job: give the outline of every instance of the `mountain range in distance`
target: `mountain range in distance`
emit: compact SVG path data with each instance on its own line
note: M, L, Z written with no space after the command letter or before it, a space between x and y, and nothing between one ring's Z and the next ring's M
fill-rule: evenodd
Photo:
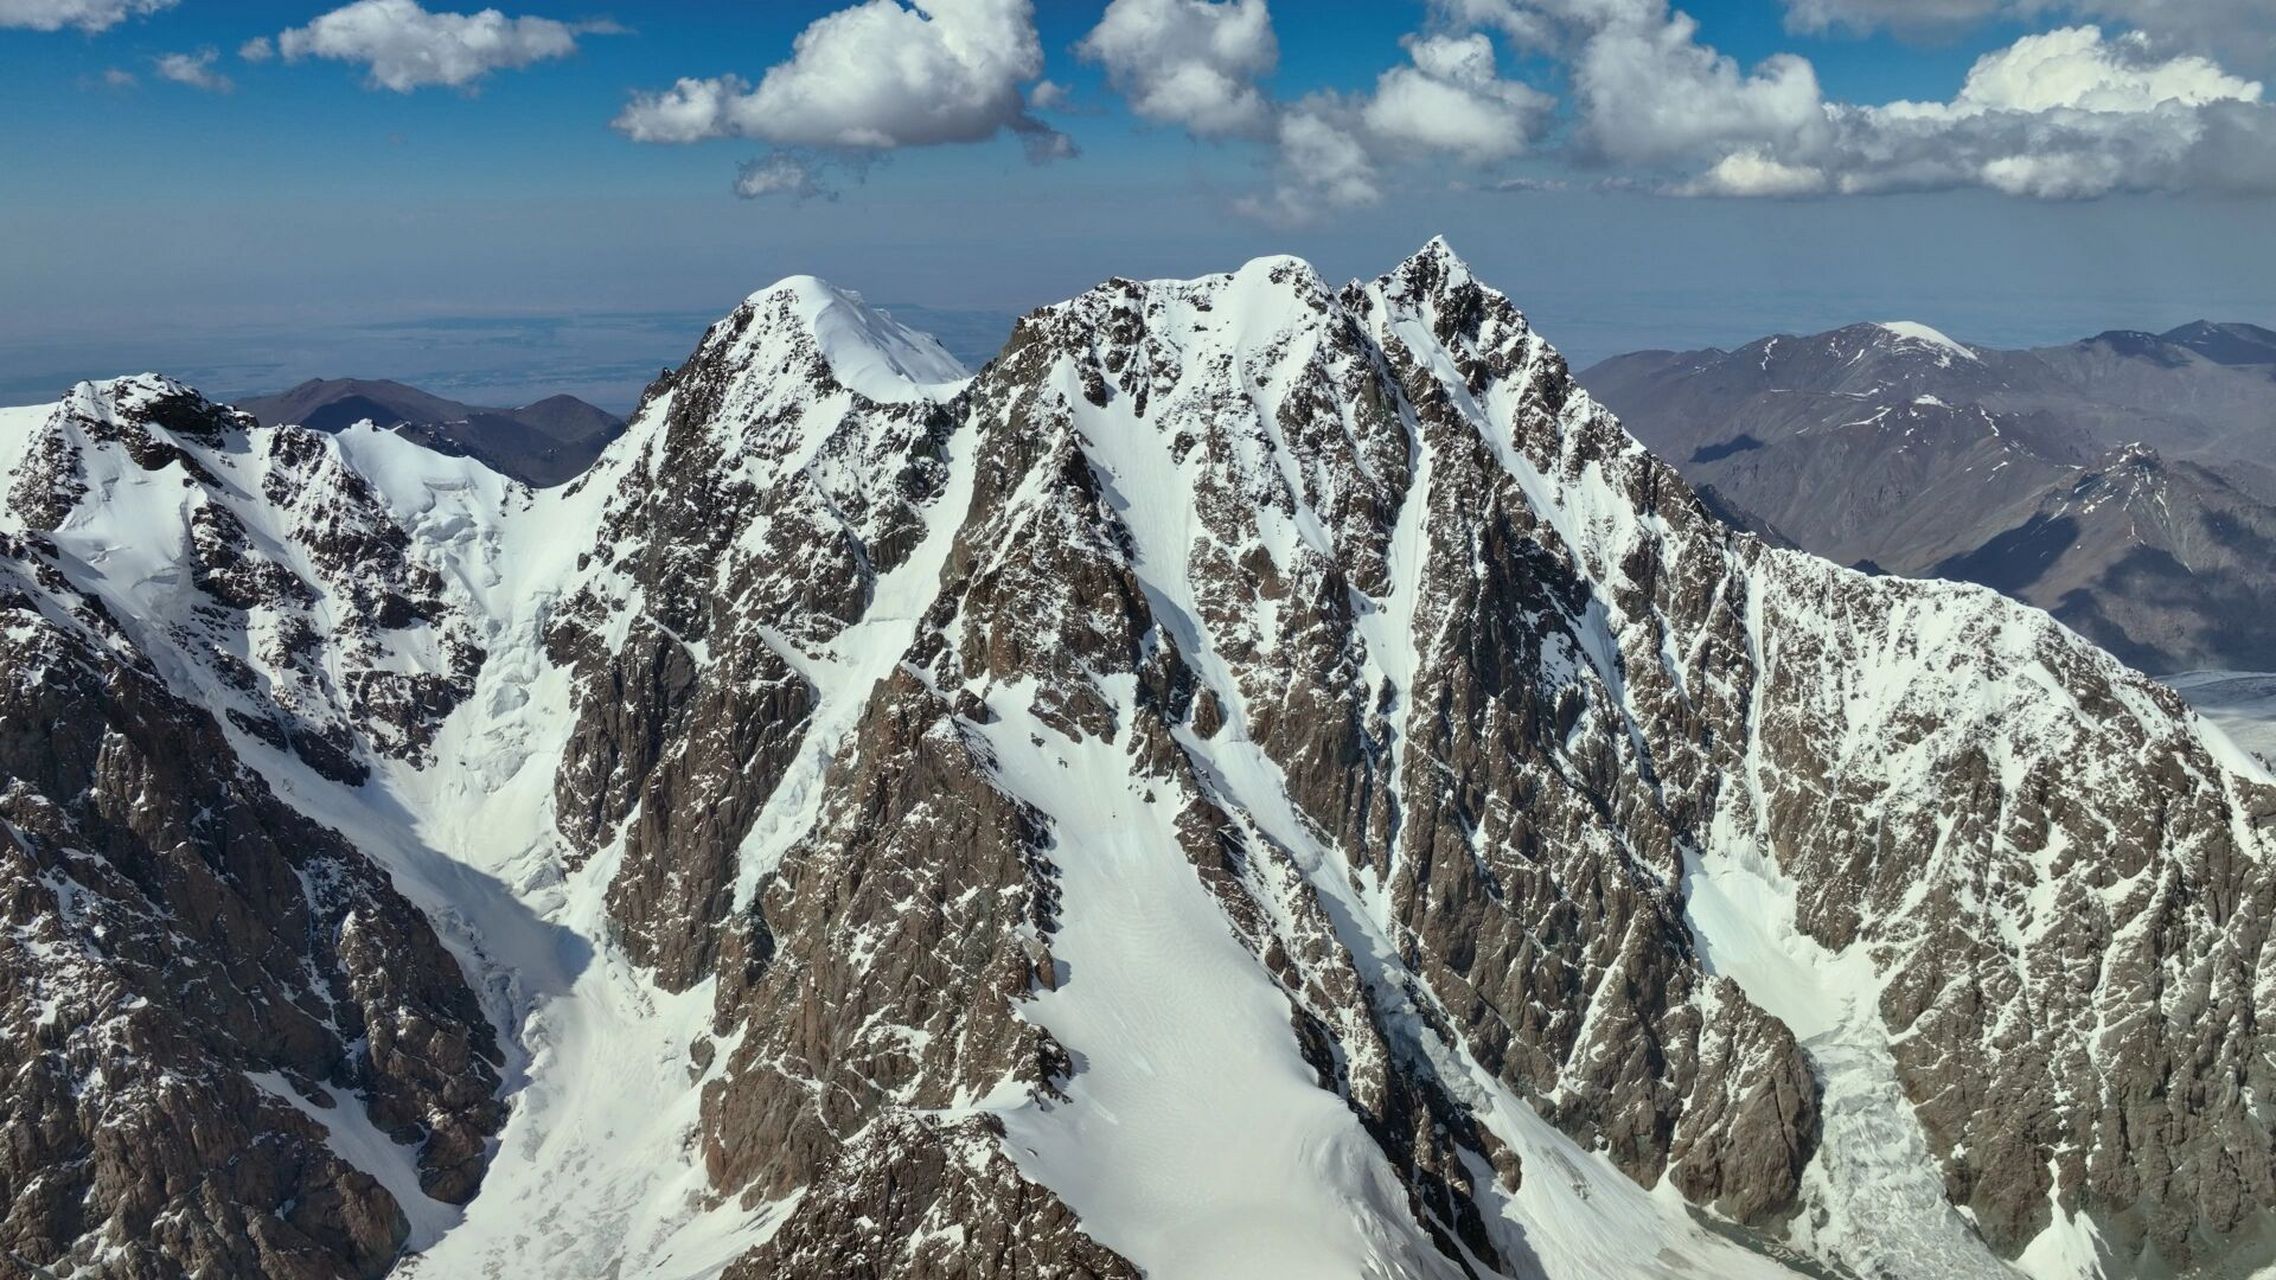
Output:
M1586 370L1581 379L1639 438L1674 463L1719 509L1762 534L1870 571L1976 581L2043 608L2131 663L2159 675L2201 669L2276 670L2276 630L2264 625L2276 604L2276 482L2268 447L2276 437L2276 332L2252 325L2197 322L2160 334L2117 330L2068 345L2013 352L1968 346L1920 324L1861 324L1810 336L1770 336L1732 351L1642 352L1613 358Z
M265 426L296 425L331 434L367 420L444 453L474 457L505 476L542 488L563 483L583 473L624 428L624 419L572 396L556 395L519 408L492 408L461 404L391 380L341 378L309 380L281 393L238 401L238 407Z

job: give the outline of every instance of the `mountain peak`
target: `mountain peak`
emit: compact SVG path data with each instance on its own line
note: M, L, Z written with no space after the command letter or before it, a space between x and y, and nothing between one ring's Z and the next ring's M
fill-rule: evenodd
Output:
M1439 233L1429 240L1409 258L1408 262L1434 261L1468 270L1468 266L1445 235Z
M747 336L767 322L788 322L813 337L822 359L841 385L869 399L887 404L937 397L941 390L966 381L971 373L933 337L896 322L887 312L871 307L861 295L810 275L793 275L755 293L746 301L758 318Z
M232 427L250 426L252 419L210 401L199 392L169 376L156 373L143 373L106 380L83 381L75 385L63 403L82 418L110 424L132 423L191 437L208 438Z
M1470 265L1461 257L1444 235L1433 237L1394 269L1389 278L1411 282L1429 287L1448 288L1475 281L1475 277Z
M2232 365L2261 365L2276 364L2276 331L2245 323L2225 323L2200 320L2176 328L2160 335L2161 341L2186 348L2217 364Z
M1877 321L1874 326L1896 340L1897 344L1920 346L1936 352L1941 359L1962 359L1980 363L1980 359L1972 349L1931 326L1917 321Z
M81 381L74 386L72 396L76 399L97 399L111 403L126 403L154 398L198 394L168 375L152 372L145 372L108 379Z

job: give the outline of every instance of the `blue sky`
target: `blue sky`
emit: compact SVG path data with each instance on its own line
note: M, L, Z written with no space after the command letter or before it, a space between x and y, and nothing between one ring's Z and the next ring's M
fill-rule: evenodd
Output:
M1894 0L1723 0L1686 6L1693 30L1657 0L1627 0L1629 29L1590 26L1573 0L1278 0L1269 7L1270 62L1225 63L1248 108L1237 127L1145 84L1190 48L1167 23L1212 18L1202 0L1119 0L1153 11L1135 47L1084 49L1106 0L1039 0L1011 107L991 99L965 128L922 81L846 107L883 142L835 146L757 86L808 25L846 6L817 0L647 4L635 9L529 0L505 12L560 23L575 51L394 92L364 46L248 61L243 45L313 25L337 4L186 0L146 13L153 0L0 0L0 401L49 398L71 379L158 366L239 395L326 373L406 377L501 401L566 388L622 408L646 377L690 348L705 321L776 276L810 270L890 304L990 315L934 318L967 331L1113 275L1197 275L1263 252L1297 251L1337 276L1374 273L1441 231L1579 362L1638 347L1719 344L1867 318L1920 318L1975 342L2036 343L2200 317L2276 321L2262 61L2276 21L2266 0L2206 0L2237 15L2222 29L2170 30L2114 0L2022 12L2023 0L1938 0L1958 15L1934 29L1885 30ZM635 142L627 106L680 80L734 75L743 113L703 118L686 142ZM732 190L741 163L775 156L815 189L740 200ZM1401 115L1386 73L1460 90ZM1299 125L1342 142L1351 173L1323 177ZM2036 38L2093 22L2099 39L2041 59ZM1637 112L1623 75L1690 93ZM1428 49L1489 51L1487 79L1434 58ZM1079 155L1031 164L1037 135ZM1021 0L954 0L1021 19ZM1884 109L1900 98L1937 105L1920 119ZM1809 98L1778 68L1806 58ZM1471 104L1485 133L1450 132Z

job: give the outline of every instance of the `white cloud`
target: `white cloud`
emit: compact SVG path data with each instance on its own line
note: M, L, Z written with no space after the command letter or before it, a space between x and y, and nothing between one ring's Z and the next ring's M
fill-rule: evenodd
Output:
M1342 105L1325 98L1283 113L1279 121L1275 142L1278 149L1278 179L1270 191L1237 200L1236 210L1246 215L1282 225L1307 225L1329 214L1379 202L1383 195L1378 165Z
M265 63L275 58L275 48L273 43L267 36L259 36L249 40L240 46L238 53L240 59L249 63Z
M1238 211L1280 224L1302 225L1339 211L1375 204L1384 199L1385 174L1448 155L1473 165L1493 164L1524 153L1549 121L1555 100L1535 88L1500 77L1491 41L1482 34L1462 36L1410 36L1405 42L1409 62L1380 74L1372 94L1355 97L1322 92L1280 109L1273 140L1276 150L1273 188L1237 202Z
M154 61L157 75L163 79L207 92L228 93L235 89L234 82L226 75L215 70L219 53L210 47L194 53L170 53L159 56Z
M1772 137L1789 142L1824 128L1822 94L1812 65L1792 54L1776 54L1750 70L1697 40L1697 21L1661 0L1430 0L1437 26L1447 31L1495 31L1518 45L1561 61L1572 92L1576 150L1601 161L1652 164Z
M1587 36L1570 70L1586 142L1614 160L1651 163L1691 154L1705 147L1763 141L1793 145L1824 128L1823 100L1814 70L1808 61L1790 54L1775 55L1748 73L1730 58L1696 42L1696 23L1684 13L1669 14L1664 4L1626 6L1619 19Z
M2009 17L2029 5L2032 0L1785 0L1787 26L1795 31L1816 33L1842 29L1857 33L1887 29L1909 34L1928 34L1968 27L1996 17Z
M1481 33L1463 37L1411 37L1407 43L1412 64L1382 73L1372 100L1364 108L1363 119L1371 133L1382 141L1449 153L1478 164L1502 160L1522 152L1537 135L1554 108L1554 99L1528 86L1500 78L1491 41Z
M1859 35L1882 29L1914 36L1952 34L1988 21L2032 22L2053 16L2074 21L2104 21L2122 24L2145 34L2167 51L2209 54L2259 67L2276 59L2276 0L1785 0L1788 28L1809 33L1845 32Z
M2147 34L2163 47L2206 54L2262 69L2276 65L2276 0L2070 0L2066 7L2081 17L2120 22Z
M2196 56L2160 57L2148 37L2135 32L2110 38L2093 26L2030 35L1979 59L1954 98L1941 102L1902 101L1878 106L1823 104L1823 129L1766 132L1759 138L1700 152L1707 169L1674 189L1694 194L1794 196L1824 193L1865 194L1978 186L2014 196L2047 199L2092 198L2123 191L2267 191L2276 188L2276 117L2262 101L2263 88Z
M1042 75L1043 59L1030 0L870 0L817 19L795 39L791 58L769 69L755 87L738 76L681 80L668 90L635 96L613 124L636 141L681 143L728 137L755 138L785 146L880 152L905 147L982 141L1007 130L1020 136L1038 161L1073 153L1071 142L1031 115L1022 89Z
M1729 154L1698 177L1676 189L1679 194L1745 197L1797 197L1823 194L1829 187L1829 176L1818 168L1784 163L1755 149Z
M177 0L0 0L0 27L53 32L70 26L88 34L100 33L132 17L147 15L172 7Z
M2109 34L2089 24L2030 35L1979 59L1951 100L1863 105L1827 100L1808 60L1781 53L1748 70L1699 40L1696 23L1663 0L1432 0L1442 29L1493 29L1565 63L1577 159L1630 168L1648 186L1679 194L1784 197L1977 187L2032 198L2088 198L2127 190L2267 190L2276 186L2276 111L2262 103L2262 86L2145 30ZM2169 11L2191 6L2122 0L1788 0L1794 26L1814 29L1973 21L2064 7ZM2201 0L2215 8L2245 2L2270 11L2276 0Z
M1374 205L1384 198L1384 174L1447 154L1472 164L1490 164L1522 154L1547 122L1555 100L1525 84L1502 79L1493 59L1493 42L1480 34L1465 36L1408 36L1406 66L1395 66L1375 79L1375 92L1360 99L1319 92L1281 111L1275 135L1275 180L1270 191L1237 202L1239 212L1284 225L1315 223L1329 214Z
M613 126L635 141L684 143L734 135L740 131L732 117L737 105L750 99L750 86L739 77L730 75L708 79L680 78L670 90L640 95L619 114Z
M274 49L288 60L317 57L366 65L371 86L406 93L425 86L467 87L494 70L517 68L574 54L580 35L613 33L621 30L610 23L571 24L539 17L509 17L494 8L470 14L430 12L414 0L358 0L278 35ZM255 41L240 51L253 61L267 55L267 45Z
M758 199L779 196L801 202L814 198L835 198L834 193L822 183L814 165L809 160L784 151L778 151L763 158L747 162L741 168L734 186L735 194L744 199Z
M2259 84L2229 75L2208 59L2189 55L2160 60L2146 37L2136 34L2106 40L2099 28L2088 26L2024 37L2008 48L1984 56L1973 67L1951 106L1931 109L1954 115L1976 115L1996 111L2041 112L2067 110L2101 113L2145 113L2165 106L2196 107L2219 101L2258 101L2263 90Z
M1495 30L1523 47L1568 56L1591 35L1611 29L1639 30L1665 24L1671 19L1666 0L1430 0L1430 9L1442 27L1453 30Z
M1415 34L1404 39L1407 61L1380 74L1370 94L1316 93L1294 103L1277 102L1263 83L1277 65L1277 39L1266 0L1113 0L1078 51L1105 68L1109 84L1140 118L1179 127L1197 139L1249 139L1270 145L1274 159L1271 185L1236 201L1237 211L1275 223L1300 224L1383 199L1385 173L1434 156L1453 156L1474 164L1492 164L1520 154L1538 137L1555 109L1553 97L1499 74L1492 40L1478 32Z
M1081 54L1105 67L1111 85L1141 118L1184 128L1197 137L1265 136L1273 130L1274 106L1258 81L1271 74L1277 63L1277 42L1266 0L1112 0L1098 24L1080 45Z
M1278 44L1267 0L1113 0L1078 51L1105 69L1109 85L1139 118L1176 126L1198 139L1251 139L1271 147L1274 168L1268 187L1235 201L1237 211L1275 223L1300 224L1383 200L1387 174L1448 155L1479 166L1521 155L1542 134L1555 110L1552 96L1500 74L1492 39L1476 30L1431 30L1405 38L1406 61L1381 73L1370 93L1317 92L1295 102L1278 102L1265 85L1277 65ZM1474 0L1481 10L1509 0Z

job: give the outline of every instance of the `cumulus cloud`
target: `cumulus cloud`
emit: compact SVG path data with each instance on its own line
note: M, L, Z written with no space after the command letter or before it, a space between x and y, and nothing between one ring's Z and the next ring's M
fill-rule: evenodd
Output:
M2023 38L2010 47L1984 56L1973 66L1959 94L1950 105L1895 104L1889 110L1952 117L1978 116L1997 111L2048 112L2143 113L2169 106L2191 108L2221 101L2258 101L2263 86L2228 74L2209 59L2193 56L2159 59L2146 37L2137 33L2106 40L2098 27L2067 28Z
M239 47L238 55L241 60L250 63L265 63L275 58L275 48L273 43L267 36L259 36L248 40Z
M1860 104L1828 99L1810 60L1785 52L1746 66L1702 41L1697 23L1667 0L1428 0L1429 22L1402 42L1406 57L1364 86L1278 100L1269 87L1279 52L1268 0L1112 0L1077 48L1137 116L1205 139L1262 144L1271 178L1238 207L1276 222L1305 222L1383 200L1392 181L1448 157L1466 167L1465 184L1494 186L1494 168L1556 139L1556 155L1606 174L1597 185L1693 196L1797 198L1972 187L2039 199L2087 198L2125 190L2276 190L2276 115L2258 83L2183 40L2204 13L2269 15L2270 0L1784 0L1791 27L1807 32L1926 31L2058 13L2111 15L2122 28L2080 23L2024 37L1979 59L1955 94L1937 101ZM743 168L736 189L749 198L828 196L831 158L1016 135L1038 161L1073 153L1070 141L1036 117L1071 106L1064 86L1046 78L1031 0L862 0L813 22L755 83L733 76L686 80L629 101L614 127L640 142L759 139L772 149ZM1496 52L1513 47L1556 67L1566 101L1499 69Z
M132 17L147 15L172 7L178 0L0 0L0 27L53 32L69 27L90 34L102 32Z
M1861 35L1882 29L1913 36L1952 34L1992 20L2029 22L2053 17L2064 20L2117 23L2145 34L2167 51L2213 54L2259 67L2276 59L2276 0L1785 0L1788 28L1807 33L1843 32Z
M1380 74L1373 93L1357 97L1317 93L1280 110L1273 139L1276 151L1272 189L1237 202L1240 212L1280 224L1306 224L1340 211L1379 203L1385 196L1386 174L1444 155L1479 166L1507 160L1526 152L1550 120L1555 101L1543 92L1500 76L1491 42L1481 34L1463 36L1414 36L1406 41L1409 62Z
M579 36L620 32L613 23L567 23L539 17L510 17L493 8L470 14L426 11L416 0L357 0L277 36L274 49L288 61L317 57L365 65L371 86L404 93L427 86L469 87L494 70L517 68L574 54ZM270 53L266 41L253 41L239 52L250 60L259 61Z
M215 49L206 48L193 53L170 53L159 56L154 61L157 75L163 79L207 92L230 93L236 88L230 77L216 70L219 54Z
M1979 59L1951 101L1823 106L1825 129L1731 148L1684 189L1693 194L1743 195L1858 194L1980 186L2015 196L2054 199L2092 198L2121 191L2180 190L2266 191L2276 187L2276 133L2260 84L2228 74L2210 60L2188 55L2162 58L2140 32L2111 37L2092 25L2031 35Z
M1615 23L1589 35L1569 73L1582 115L1584 141L1614 160L1650 163L1690 154L1702 148L1761 140L1785 144L1799 143L1823 128L1822 95L1813 67L1806 60L1788 53L1774 56L1747 72L1736 61L1697 42L1695 21L1655 4L1660 13Z
M1263 83L1277 65L1277 39L1266 0L1113 0L1078 52L1105 68L1109 85L1143 119L1176 126L1199 139L1248 139L1268 144L1274 157L1271 186L1236 201L1239 212L1278 223L1297 224L1382 200L1387 172L1435 156L1451 156L1473 164L1492 164L1521 154L1541 135L1556 109L1553 97L1499 74L1493 40L1476 31L1419 32L1403 41L1407 61L1382 72L1370 92L1320 92L1291 103L1276 100Z
M1859 34L1884 29L1910 34L1931 34L1964 28L1998 17L2007 17L2031 4L2033 0L1785 0L1787 26L1792 30L1813 33L1844 29Z
M2067 7L2079 17L2122 23L2143 33L2163 47L2211 55L2264 70L2276 65L2276 0L2069 0Z
M1817 168L1786 163L1754 148L1726 155L1698 177L1675 188L1679 194L1760 197L1797 197L1823 194L1829 187L1828 174Z
M1741 146L1769 137L1790 140L1823 128L1822 96L1813 66L1804 58L1781 53L1750 69L1698 41L1696 21L1662 0L1432 0L1431 11L1442 29L1494 31L1514 43L1564 63L1576 124L1573 141L1580 152L1604 161L1655 164L1723 146Z
M1276 129L1278 179L1268 191L1241 197L1235 208L1245 215L1282 225L1306 225L1331 213L1378 203L1383 197L1379 166L1346 108L1331 99L1321 99L1282 114Z
M740 168L734 188L739 198L753 200L779 196L799 202L815 198L835 198L835 193L821 183L816 165L809 160L786 151L779 151L765 157L747 162Z
M1828 100L1808 60L1782 53L1748 69L1699 40L1697 24L1663 0L1432 0L1441 28L1492 30L1562 62L1571 93L1572 153L1582 163L1625 167L1636 182L1671 193L1784 198L1974 187L2034 198L2088 198L2126 190L2266 190L2276 185L2276 129L2259 85L2152 33L2078 25L2027 36L1980 59L1950 100L1869 105ZM2137 0L1787 0L1793 25L1814 30L1966 22L2067 8L2190 8ZM2234 0L2268 9L2276 0Z
M1552 99L1500 75L1493 65L1493 47L1482 35L1463 39L1408 40L1409 64L1392 68L1375 81L1375 92L1357 99L1319 92L1281 111L1275 132L1275 176L1270 191L1238 200L1239 212L1281 225L1300 225L1383 201L1385 174L1440 154L1486 165L1523 153L1548 119Z
M1104 66L1112 86L1141 118L1184 128L1197 137L1265 136L1273 130L1274 106L1259 82L1274 71L1279 50L1266 0L1112 0L1097 26L1078 47L1083 56Z
M635 141L685 143L718 138L754 138L784 146L878 153L904 147L979 142L1007 131L1022 138L1032 159L1045 160L1072 154L1072 143L1033 115L1022 88L1040 79L1044 64L1030 0L871 0L818 18L796 38L790 59L769 69L755 86L737 76L681 79L671 89L637 95L616 118L614 127Z
M1506 159L1523 151L1543 128L1556 104L1552 97L1521 83L1501 79L1491 41L1481 33L1462 37L1411 37L1407 42L1411 64L1384 72L1361 115L1370 132L1383 142L1445 152L1479 164Z

